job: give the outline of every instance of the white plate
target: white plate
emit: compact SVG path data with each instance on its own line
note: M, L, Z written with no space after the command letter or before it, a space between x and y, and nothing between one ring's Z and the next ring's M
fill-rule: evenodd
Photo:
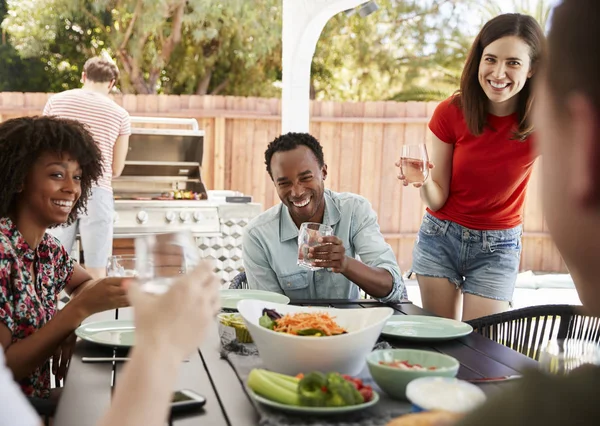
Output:
M290 300L288 297L282 294L273 292L259 290L245 289L224 289L220 291L222 309L237 310L237 303L242 300L259 300L284 304L289 304Z
M382 331L383 335L412 340L448 340L458 338L470 334L474 329L468 324L455 320L437 317L420 315L393 315L386 323Z
M373 396L370 401L362 404L339 407L311 407L287 405L272 401L254 393L251 389L247 389L248 392L253 399L262 404L284 412L299 414L322 415L333 415L359 411L374 406L379 400L379 396L377 392L373 391Z
M84 324L79 327L75 330L75 334L82 339L94 343L106 346L115 347L132 347L134 343L135 327L133 321L123 320L107 320L109 321L92 322Z

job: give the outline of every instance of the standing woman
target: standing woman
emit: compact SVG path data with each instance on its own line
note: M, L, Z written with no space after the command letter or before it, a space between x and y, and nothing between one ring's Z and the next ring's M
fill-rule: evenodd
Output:
M512 299L520 261L523 208L526 190L536 156L532 140L533 126L531 121L532 93L536 67L543 54L545 43L543 31L533 17L520 14L503 14L487 22L474 41L461 77L460 90L437 107L429 124L432 133L431 176L420 188L421 198L428 207L418 234L413 253L413 271L417 276L424 309L443 317L467 320L507 310ZM409 183L400 175L405 187Z

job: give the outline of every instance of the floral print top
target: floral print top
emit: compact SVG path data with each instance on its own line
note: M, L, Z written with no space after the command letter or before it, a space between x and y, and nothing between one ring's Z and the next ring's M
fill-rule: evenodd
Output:
M74 263L58 240L46 233L37 248L32 249L12 221L8 218L0 218L0 321L11 331L13 343L25 338L34 333L53 317L57 310L58 296L73 275ZM50 393L50 360L40 366L28 377L19 382L23 391L29 397L48 398ZM30 274L33 266L34 275Z

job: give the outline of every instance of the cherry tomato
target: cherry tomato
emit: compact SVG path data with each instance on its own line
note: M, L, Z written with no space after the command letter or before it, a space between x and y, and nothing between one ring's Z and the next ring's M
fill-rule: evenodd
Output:
M363 387L365 388L360 389L359 391L363 397L365 403L371 400L373 396L373 392L371 388Z

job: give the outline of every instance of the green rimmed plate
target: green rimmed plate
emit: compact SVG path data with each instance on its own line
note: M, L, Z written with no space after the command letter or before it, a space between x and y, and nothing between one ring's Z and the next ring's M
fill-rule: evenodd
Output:
M393 315L386 323L382 331L383 335L410 340L449 340L465 336L471 333L473 329L470 325L459 321L443 318L430 316L410 315Z
M134 341L135 327L133 321L123 320L108 320L110 321L91 322L82 325L75 330L75 334L82 339L87 341L105 346L126 348L134 346Z
M259 290L243 289L224 289L220 291L222 309L237 310L237 304L239 301L248 299L265 301L283 304L289 304L290 300L287 296L278 293Z
M379 394L373 390L373 398L368 402L362 404L340 407L311 407L287 405L272 401L261 396L255 393L250 389L247 388L249 395L257 402L275 409L291 413L317 415L332 415L348 413L362 410L374 406L379 400Z

